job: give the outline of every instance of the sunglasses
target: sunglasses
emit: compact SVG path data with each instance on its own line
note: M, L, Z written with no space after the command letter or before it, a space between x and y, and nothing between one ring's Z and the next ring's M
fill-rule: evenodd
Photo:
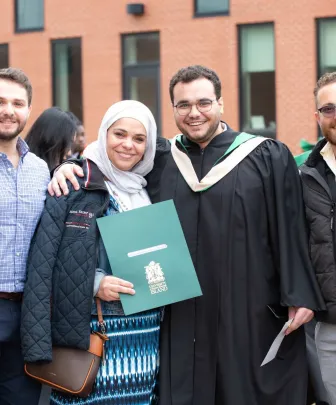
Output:
M336 105L327 105L318 109L318 110L324 117L329 118L334 118L336 115Z

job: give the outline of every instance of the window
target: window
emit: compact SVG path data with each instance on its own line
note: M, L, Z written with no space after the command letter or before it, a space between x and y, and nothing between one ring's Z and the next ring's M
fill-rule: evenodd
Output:
M31 31L38 31L44 29L44 0L15 0L15 8L16 28L16 32Z
M145 34L123 35L122 39L123 45L123 98L136 100L144 103L152 112L156 120L159 135L161 126L160 123L160 50L159 33L143 33Z
M8 44L0 44L0 69L6 68L9 67L9 63L8 48Z
M82 73L81 50L81 38L73 38L71 39L54 40L51 42L52 48L52 64L53 86L53 105L58 106L64 110L73 112L80 120L83 120L82 103Z
M321 19L317 20L318 44L318 77L322 76L324 73L336 71L336 18L329 18L327 19Z
M229 0L194 0L195 2L195 15L198 16L214 15L223 14L227 15L229 12Z
M275 74L274 35L273 24L258 24L256 25L243 25L239 27L240 63L240 99L241 103L240 110L241 111L240 122L241 130L248 132L275 138L276 136L276 97Z

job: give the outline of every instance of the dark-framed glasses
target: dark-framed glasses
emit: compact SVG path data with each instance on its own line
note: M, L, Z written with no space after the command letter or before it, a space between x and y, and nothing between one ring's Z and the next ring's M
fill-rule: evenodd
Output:
M203 99L194 104L189 103L185 102L178 103L174 106L176 109L179 115L183 116L187 115L191 112L193 104L194 105L196 105L197 110L202 113L203 112L207 112L211 110L212 108L212 104L217 101L217 99L213 100L207 99Z
M336 105L334 104L329 104L331 105L326 105L318 109L318 110L324 117L329 118L334 118L336 115Z

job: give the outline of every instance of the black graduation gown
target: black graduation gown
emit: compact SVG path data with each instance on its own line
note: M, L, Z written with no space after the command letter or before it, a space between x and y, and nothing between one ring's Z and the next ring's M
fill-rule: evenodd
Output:
M300 180L295 163L287 147L275 140L267 140L258 147L223 179L205 192L196 193L191 190L177 168L169 151L169 144L162 140L157 153L154 170L148 177L148 190L153 203L173 198L203 292L202 297L174 304L167 308L161 331L160 392L160 405L305 405L307 386L307 371L304 329L302 328L286 337L275 360L261 368L260 364L287 319L287 309L279 306L302 306L317 310L325 308L308 256ZM183 141L199 179L206 175L218 158L222 156L237 134L230 129L214 138L204 150L184 137ZM279 319L272 313L268 306L273 305Z

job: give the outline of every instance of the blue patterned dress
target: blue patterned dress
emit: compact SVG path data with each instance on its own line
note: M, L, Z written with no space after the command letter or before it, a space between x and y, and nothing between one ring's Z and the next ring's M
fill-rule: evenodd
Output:
M159 335L162 310L156 309L128 316L124 315L120 302L115 301L111 302L102 302L102 307L107 334L109 339L105 344L105 361L101 363L92 393L86 399L68 395L52 390L50 404L55 405L149 405L154 405L158 403L158 398L156 394L156 383L159 366ZM113 215L119 211L118 203L110 196L110 204L106 215ZM91 324L92 330L98 330L98 319L95 305L93 305Z

